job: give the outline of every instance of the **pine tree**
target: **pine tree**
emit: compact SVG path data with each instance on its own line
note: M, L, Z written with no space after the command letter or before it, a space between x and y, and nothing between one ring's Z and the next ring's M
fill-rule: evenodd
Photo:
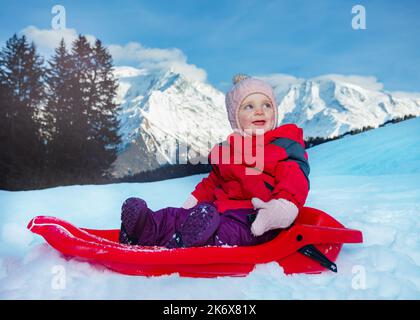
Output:
M89 182L94 181L104 176L116 157L117 146L121 142L117 132L119 125L117 117L119 109L115 102L117 83L113 76L112 69L112 58L98 39L92 48L84 36L80 35L73 43L71 53L67 52L63 40L56 50L55 54L49 62L50 68L48 74L48 110L54 123L52 137L50 145L50 167L60 176L64 178L69 182Z
M44 95L43 78L44 71L42 58L38 55L34 44L29 44L25 36L19 37L15 34L6 42L6 46L0 52L0 73L3 95L2 99L6 99L6 103L2 102L0 111L5 119L4 127L7 135L6 141L2 141L1 149L8 154L8 159L6 164L9 168L5 184L21 184L31 180L35 181L42 173L43 147L41 136L39 117Z
M99 171L101 175L105 175L107 171L115 160L117 156L117 148L121 141L121 138L118 133L119 125L118 115L120 108L115 101L116 93L118 86L116 79L114 77L112 69L113 67L112 58L106 48L104 48L100 40L96 40L93 50L95 67L94 65L95 80L92 84L92 98L93 106L91 122L92 137L95 142L94 164Z
M74 70L69 52L67 52L64 39L61 39L59 46L55 49L55 53L48 62L49 66L46 77L47 89L47 107L48 123L50 123L49 132L48 154L47 165L51 180L64 181L69 178L69 169L75 166L72 162L74 158L72 146L72 142L74 133L75 117L74 99L71 94L71 86L74 81Z
M116 93L117 85L116 81L113 77L112 68L112 59L110 55L98 39L92 49L85 37L80 35L78 39L74 42L72 52L73 65L75 69L75 85L72 87L76 98L75 103L77 109L78 121L79 142L81 158L81 172L85 178L100 178L105 174L116 157L116 149L120 141L117 131L119 124L117 119L118 107L114 101Z
M71 61L72 75L71 79L69 83L70 94L73 100L73 109L74 121L72 124L72 133L70 149L73 151L71 162L72 162L71 175L79 181L95 177L97 172L90 165L90 142L92 139L89 128L90 127L91 107L91 83L94 77L93 73L92 50L85 36L80 35L73 43L70 57Z

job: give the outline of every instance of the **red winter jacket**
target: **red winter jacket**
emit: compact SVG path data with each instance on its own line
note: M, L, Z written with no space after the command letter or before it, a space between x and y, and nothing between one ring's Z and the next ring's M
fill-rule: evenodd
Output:
M302 129L293 124L286 124L267 132L262 136L243 137L237 133L233 133L228 136L227 140L213 147L209 155L209 161L212 165L212 169L208 177L204 178L196 187L192 194L200 202L206 201L213 202L221 214L229 209L252 208L251 198L256 197L264 201L283 198L292 202L300 209L305 203L309 189L309 170L308 158L305 148Z

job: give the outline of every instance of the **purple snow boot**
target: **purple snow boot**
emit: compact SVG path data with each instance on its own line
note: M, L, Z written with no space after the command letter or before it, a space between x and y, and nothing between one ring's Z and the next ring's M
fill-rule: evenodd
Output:
M193 247L201 246L205 245L215 232L219 226L220 220L220 215L215 206L209 203L201 203L190 209L188 216L185 221L175 233L170 241L169 240L165 246L168 248Z
M153 213L147 206L146 202L143 199L131 197L126 200L125 201L122 206L121 215L121 227L119 237L119 243L134 245L138 244L138 240L137 236L139 233L138 231L143 229L149 214Z

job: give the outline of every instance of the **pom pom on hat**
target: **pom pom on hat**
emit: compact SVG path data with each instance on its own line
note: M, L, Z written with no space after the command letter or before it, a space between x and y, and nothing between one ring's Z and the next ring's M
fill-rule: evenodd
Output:
M251 78L247 75L242 73L238 73L240 74L236 74L233 78L232 81L233 85L235 85L239 82L248 78Z

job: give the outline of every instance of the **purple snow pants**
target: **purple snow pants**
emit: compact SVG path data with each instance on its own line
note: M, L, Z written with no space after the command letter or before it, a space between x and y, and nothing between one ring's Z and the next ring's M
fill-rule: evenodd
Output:
M269 241L276 237L280 231L279 229L269 231L258 237L254 236L251 232L251 222L250 217L255 215L256 210L252 209L236 209L234 210L229 210L220 215L220 222L218 228L210 238L204 245L218 246L227 245L249 246L256 245ZM188 217L190 213L194 208L188 209L173 207L167 207L154 212L148 208L147 216L151 218L145 220L141 230L135 235L138 239L138 245L164 246L181 227ZM205 203L204 205L215 208L212 203Z

